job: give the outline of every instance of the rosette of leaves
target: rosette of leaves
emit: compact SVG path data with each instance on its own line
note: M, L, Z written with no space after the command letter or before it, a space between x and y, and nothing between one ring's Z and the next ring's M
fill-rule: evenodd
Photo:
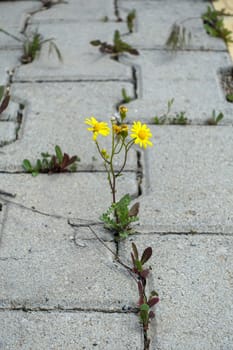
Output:
M100 52L105 53L112 54L113 57L117 58L120 54L124 53L128 53L134 55L139 55L139 52L134 48L130 45L122 40L120 34L120 33L117 29L114 33L113 42L113 44L109 44L105 42L103 42L99 40L94 40L90 42L91 45L99 47Z
M127 238L129 234L132 234L132 229L129 224L139 220L137 215L139 210L139 203L135 203L129 210L129 205L131 201L130 195L126 194L117 202L112 204L106 212L102 214L100 218L104 223L105 227L113 232L115 236L115 240Z
M4 86L0 86L0 116L1 114L8 106L10 99L10 91L8 86L7 88Z
M36 176L40 173L46 173L51 174L71 171L71 172L76 170L77 166L76 162L81 160L76 155L71 157L66 153L63 153L58 145L56 146L55 147L55 154L53 155L48 154L50 153L41 153L42 159L37 159L36 164L32 165L30 161L28 159L24 159L22 165L25 170L30 173L34 176Z

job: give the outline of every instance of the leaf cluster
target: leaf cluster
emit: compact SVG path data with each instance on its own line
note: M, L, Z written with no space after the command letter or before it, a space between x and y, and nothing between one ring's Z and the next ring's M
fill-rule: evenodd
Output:
M70 157L67 153L63 153L58 145L56 145L55 148L55 154L51 155L48 153L41 153L42 159L37 159L36 164L35 163L34 167L28 159L24 159L22 165L25 170L30 173L34 176L36 176L40 173L46 173L51 174L63 172L74 171L76 170L76 162L81 160L76 156L74 156Z
M100 218L104 223L106 228L114 232L116 240L127 238L129 234L132 234L130 226L131 223L139 220L137 215L139 210L139 203L135 203L129 210L129 205L131 201L130 195L126 194L117 202L112 204L108 209Z
M35 59L40 53L42 46L47 43L49 44L49 54L51 54L53 50L56 54L60 62L61 61L62 63L62 56L60 51L55 43L53 38L45 39L43 39L42 35L36 31L26 36L25 35L25 39L23 43L23 54L21 58L21 62L24 64L30 63L35 60Z
M189 122L186 116L184 111L178 112L180 113L175 113L175 116L172 116L171 113L171 109L174 102L174 98L170 99L172 100L168 100L167 107L167 111L163 115L154 117L154 123L157 125L169 124L172 125L185 125Z
M217 114L216 114L215 110L213 110L211 118L207 119L206 124L209 125L216 125L224 118L224 114L221 112Z
M132 46L125 42L121 39L120 33L117 29L114 33L113 42L113 44L109 44L105 42L103 42L99 40L94 40L90 42L91 45L99 47L100 52L110 54L114 55L112 56L114 57L118 57L118 55L126 52L127 53L134 55L139 55L139 52L134 48Z
M139 309L139 317L142 324L145 333L148 329L150 320L155 317L154 311L150 310L153 306L159 302L158 293L154 291L151 292L149 298L146 295L146 284L150 269L148 268L144 268L144 264L151 258L152 254L152 247L147 247L139 258L138 250L135 244L136 243L132 243L132 250L131 255L133 267L132 270L138 277L138 287L139 299L138 303Z
M40 52L43 45L47 43L49 44L49 53L50 55L53 50L55 52L60 62L61 61L62 63L62 56L60 51L54 41L54 38L43 39L42 35L36 31L33 32L29 34L25 34L21 37L18 37L1 28L0 27L0 32L1 32L17 41L22 43L23 54L20 59L21 63L25 64L30 63L38 56Z
M185 112L183 111L179 112L181 113L176 113L175 118L174 116L171 120L170 118L169 124L176 125L186 125L188 124L188 120L186 116L185 117Z
M185 48L190 42L192 37L192 36L191 32L187 32L187 29L183 26L179 25L176 23L174 23L171 29L170 33L168 37L165 45L170 49L174 51Z
M223 17L221 16L227 15L224 10L218 11L208 6L207 10L202 16L203 24L206 31L209 35L213 37L217 37L223 39L226 43L231 42L233 42L231 35L232 35L232 32L226 28L225 27L223 21Z
M1 114L8 106L10 99L10 95L9 88L5 88L5 86L0 86L0 116Z

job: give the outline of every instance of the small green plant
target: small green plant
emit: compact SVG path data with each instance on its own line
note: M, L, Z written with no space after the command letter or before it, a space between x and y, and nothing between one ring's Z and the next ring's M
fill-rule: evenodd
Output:
M25 170L30 173L34 176L36 176L40 173L46 173L51 174L70 171L75 171L77 166L76 162L81 160L76 156L74 156L70 157L67 153L63 153L58 145L56 146L55 147L55 153L56 154L52 155L48 153L41 153L42 159L38 159L35 165L32 165L30 161L28 159L24 159L22 165Z
M49 53L50 55L53 50L56 53L59 60L62 61L62 56L60 51L54 41L54 38L44 39L43 38L41 34L40 34L36 31L33 32L28 34L24 34L22 38L20 38L12 34L1 28L0 27L0 32L1 32L14 39L17 41L22 43L23 54L21 57L20 61L24 64L31 63L39 54L43 45L47 43L49 44Z
M85 123L89 126L87 130L93 132L93 139L96 145L98 152L104 163L108 181L112 196L112 203L107 211L100 218L104 223L106 228L110 230L114 235L114 239L117 243L121 239L126 238L132 231L130 224L138 220L137 216L139 209L139 204L135 203L129 210L131 199L128 194L124 195L119 201L116 197L117 189L117 179L122 176L127 161L128 153L134 144L138 144L140 147L147 148L148 145L152 146L150 139L152 135L146 124L142 125L140 121L134 123L130 130L128 125L125 122L128 109L122 105L119 109L120 118L113 118L111 121L111 127L110 129L107 123L98 121L93 117L86 119ZM107 136L111 133L111 147L108 152L105 148L101 148L97 139L98 135ZM118 169L114 166L116 157L119 157L119 153L123 155L123 158L119 166L120 161L118 159ZM132 133L129 135L129 131Z
M123 87L121 91L122 95L122 103L123 103L127 104L125 103L129 103L133 100L132 99L127 93L126 89L124 88Z
M213 110L211 118L207 119L206 124L209 125L218 125L219 122L224 118L224 114L221 112L217 114L216 114L215 110Z
M189 46L192 36L191 32L187 31L187 30L184 26L180 24L174 23L171 29L170 33L168 37L165 45L170 49L174 51L178 50L179 49L184 49L188 44Z
M9 87L1 86L0 87L0 116L2 112L3 114L3 111L7 108L10 101L10 89Z
M202 16L203 24L206 31L209 35L213 37L217 37L223 39L226 43L231 42L232 42L232 36L231 38L232 33L231 31L224 27L223 18L222 16L227 15L224 10L218 11L208 6L207 10Z
M188 124L188 120L186 116L185 117L185 112L181 111L180 113L176 113L175 117L171 118L169 124L176 125L186 125Z
M160 125L165 124L168 119L172 106L174 102L174 98L170 99L172 100L168 100L167 105L167 109L166 113L162 114L164 115L159 116L155 116L154 118L154 122L156 125Z
M108 16L104 16L100 19L102 20L100 21L105 23L109 21L109 20Z
M129 32L129 33L133 33L134 29L135 22L136 16L136 10L134 9L130 11L127 16L126 21Z
M144 349L149 349L150 344L150 340L148 337L148 331L150 320L154 318L155 316L154 312L150 309L159 302L158 294L156 291L152 291L148 297L146 292L147 280L150 272L150 268L144 268L144 264L149 260L152 255L152 247L147 247L143 252L140 259L139 256L138 250L135 244L136 243L132 243L132 251L131 255L133 267L132 270L136 276L138 281L138 289L139 297L138 304L139 308L138 312L140 321L143 327L144 339Z
M226 96L226 100L231 103L233 103L233 93L228 93Z
M175 116L172 116L171 113L171 109L174 102L174 98L170 99L172 100L168 100L167 107L167 112L160 116L155 116L153 120L156 125L170 124L173 125L185 125L189 123L189 122L186 116L185 117L185 112L182 111L178 113L175 113Z
M109 44L105 42L103 42L99 40L94 40L90 42L91 45L99 47L100 52L104 53L111 54L113 58L118 59L119 55L124 53L128 53L134 55L139 55L139 52L134 48L125 42L121 39L120 33L117 29L114 33L113 44Z

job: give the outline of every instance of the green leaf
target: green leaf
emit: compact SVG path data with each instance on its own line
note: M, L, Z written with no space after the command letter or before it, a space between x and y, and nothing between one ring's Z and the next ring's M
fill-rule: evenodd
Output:
M224 117L223 113L219 113L219 114L216 119L216 123L218 124Z
M29 160L28 159L24 159L22 165L26 171L31 172L32 172L33 169L31 164Z
M58 163L61 164L63 160L63 155L61 149L57 144L55 147L55 150L58 161Z
M136 259L135 260L135 265L138 271L141 272L142 272L143 268L142 270L142 265L141 261L140 261Z
M227 101L232 103L233 101L233 93L230 93L226 95L226 99Z
M145 304L142 304L140 307L140 311L149 311L149 305Z

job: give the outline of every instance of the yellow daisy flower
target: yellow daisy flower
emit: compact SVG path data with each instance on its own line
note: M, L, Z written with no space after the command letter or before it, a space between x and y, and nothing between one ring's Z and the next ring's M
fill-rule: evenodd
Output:
M92 126L86 130L91 131L93 132L93 138L94 142L96 140L98 135L100 134L103 136L107 136L110 132L110 128L109 128L107 123L103 122L99 122L93 117L89 118L91 119L86 118L85 122L86 124Z
M134 139L135 139L134 143L139 145L141 147L147 148L147 145L151 146L153 145L151 141L149 140L152 136L152 134L150 130L147 126L148 125L144 124L142 125L140 121L136 122L134 122L131 130L132 134L130 136Z

